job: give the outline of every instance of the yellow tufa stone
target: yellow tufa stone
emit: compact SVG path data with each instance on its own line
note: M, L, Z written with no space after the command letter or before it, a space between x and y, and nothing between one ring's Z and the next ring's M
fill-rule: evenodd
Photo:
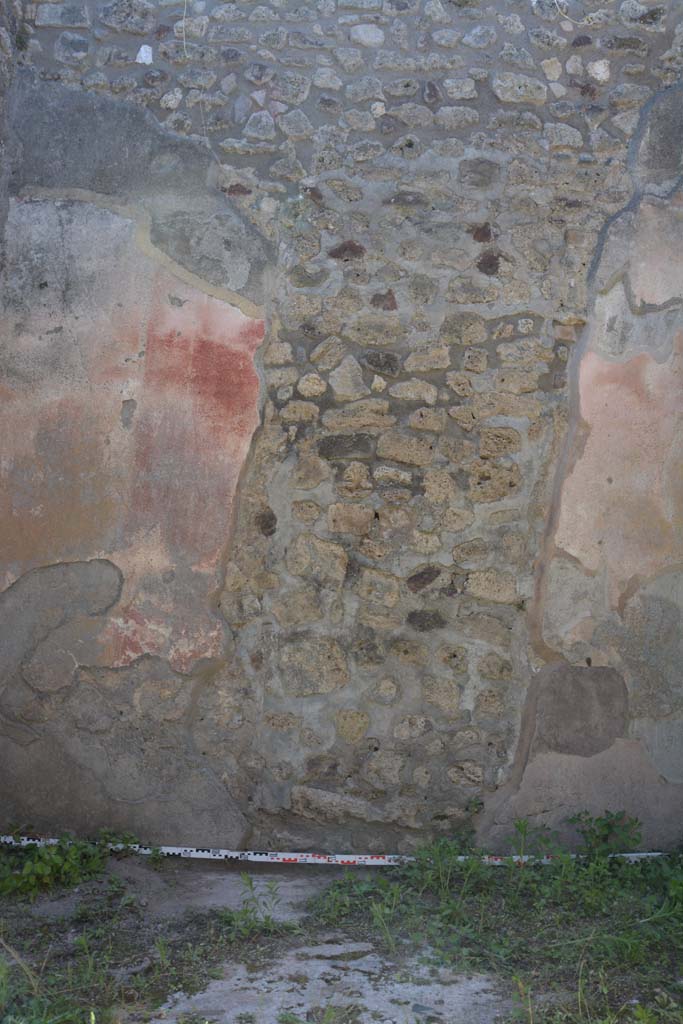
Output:
M481 570L473 570L468 574L465 587L467 593L478 599L498 603L514 603L518 600L518 596L515 578L511 573L490 568Z
M374 511L372 507L366 505L334 503L328 507L328 527L331 532L363 536L369 534L374 521Z
M335 722L338 736L347 743L356 744L365 736L369 727L370 721L368 714L364 712L352 709L340 709L335 715Z

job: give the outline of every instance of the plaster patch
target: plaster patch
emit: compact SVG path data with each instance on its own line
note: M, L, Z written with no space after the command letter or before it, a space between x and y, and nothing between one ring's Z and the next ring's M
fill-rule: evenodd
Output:
M643 846L647 849L656 834L658 844L674 845L681 840L681 814L683 810L683 786L666 785L648 757L641 743L635 740L617 739L610 748L587 758L574 755L551 752L540 754L527 767L519 790L501 808L489 835L493 841L509 833L515 818L527 818L535 825L559 829L561 835L569 836L566 820L577 808L587 809L593 815L602 815L606 808L623 810L643 823Z
M2 486L0 563L6 585L35 566L77 558L112 557L126 578L120 604L102 627L100 664L123 665L145 654L161 655L185 672L199 659L219 657L224 635L210 603L220 584L222 552L229 536L238 477L258 421L259 380L252 359L263 337L263 323L173 275L137 249L133 221L83 202L13 201L8 224L8 246L13 266L12 284L5 289L0 327L8 342L4 352L6 392L1 415ZM121 422L122 402L136 403L131 424Z
M651 720L644 719L632 722L632 735L641 740L655 766L660 773L668 782L683 784L683 722L679 719Z
M580 561L588 571L606 570L611 600L614 606L625 584L635 575L650 576L667 567L683 541L683 527L680 511L683 501L671 454L681 446L681 420L683 416L683 362L681 355L683 336L678 337L675 354L661 365L644 353L622 363L610 362L590 351L583 357L579 379L581 415L590 431L585 445L563 487L559 521L555 539L556 545Z

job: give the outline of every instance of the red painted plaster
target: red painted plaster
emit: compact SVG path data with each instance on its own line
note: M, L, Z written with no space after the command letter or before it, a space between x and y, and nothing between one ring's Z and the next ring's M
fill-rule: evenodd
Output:
M67 293L41 291L18 333L12 319L0 323L2 335L12 339L14 359L31 369L3 382L0 416L0 584L5 586L35 566L74 560L109 557L124 573L122 600L102 621L100 664L124 665L147 653L168 658L174 667L185 672L199 659L221 656L224 632L211 602L221 580L221 558L229 540L237 484L258 420L259 381L253 355L263 339L264 325L223 300L206 294L161 269L135 247L132 224L124 247L125 225L114 217L119 248L113 253L100 252L69 268L74 280L85 284Z

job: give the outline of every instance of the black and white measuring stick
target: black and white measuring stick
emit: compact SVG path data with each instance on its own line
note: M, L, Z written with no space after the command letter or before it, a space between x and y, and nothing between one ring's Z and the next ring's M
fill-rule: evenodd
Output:
M146 846L139 844L108 843L108 847L112 852L123 851L131 852L144 856L152 855L173 858L233 862L244 862L270 864L299 864L325 866L337 866L392 867L414 862L415 858L409 855L389 854L330 854L309 852L253 851L238 851L219 848L202 848L182 846ZM559 858L551 856L537 857L530 855L497 856L491 855L481 855L481 863L490 866L504 866L512 863L521 864L532 862L538 864L550 864ZM0 835L0 844L18 847L58 845L62 840L55 838L31 837L17 837L9 835ZM631 862L664 856L663 851L621 853L610 855ZM470 861L472 856L460 855L455 860L462 862Z

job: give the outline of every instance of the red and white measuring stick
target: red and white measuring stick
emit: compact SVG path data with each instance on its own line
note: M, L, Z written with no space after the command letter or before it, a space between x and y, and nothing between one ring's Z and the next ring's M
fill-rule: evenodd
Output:
M414 862L415 858L409 855L389 854L332 854L308 852L256 851L238 851L219 848L202 848L182 846L146 846L135 843L131 844L111 843L107 846L113 852L126 850L144 856L152 855L175 858L233 862L246 862L268 864L294 864L328 866L392 867ZM490 866L504 866L512 863L523 864L529 862L548 865L559 858L550 856L536 857L529 855L496 856L483 854L480 859L483 864ZM0 834L0 845L4 844L18 847L58 845L61 839L29 836L23 838ZM664 856L663 852L630 852L611 855L631 862ZM469 861L472 856L460 855L456 859L461 862Z

